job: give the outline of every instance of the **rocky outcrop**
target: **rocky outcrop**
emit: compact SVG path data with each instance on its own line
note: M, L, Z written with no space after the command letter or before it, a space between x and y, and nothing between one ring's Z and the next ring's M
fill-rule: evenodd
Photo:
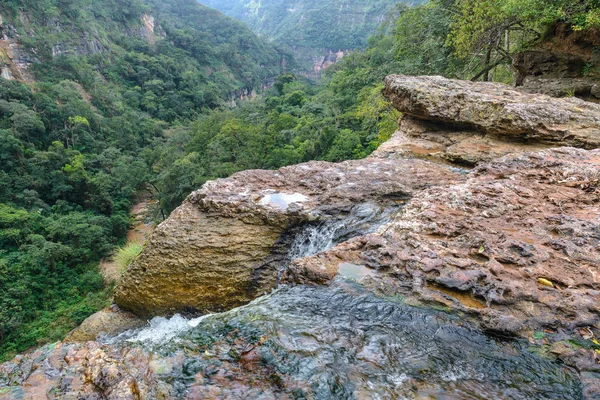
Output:
M557 23L547 32L543 41L537 45L535 49L526 50L516 55L513 60L513 67L517 72L516 83L520 90L531 93L541 93L556 97L576 97L595 102L600 102L600 54L595 50L600 44L599 29L574 30L564 23Z
M393 399L396 395L464 397L465 391L487 397L544 398L595 398L599 397L600 277L600 153L599 106L574 99L564 100L520 93L501 85L452 81L437 77L391 77L387 79L386 94L404 114L396 135L366 159L340 163L312 162L270 171L246 171L208 183L194 193L152 234L139 258L128 269L114 296L118 305L142 317L179 312L219 312L248 302L276 287L279 272L286 286L241 308L189 321L179 316L152 322L149 328L102 342L102 334L114 334L140 321L114 308L97 314L72 333L70 340L93 342L50 345L0 366L0 398L170 398L265 398L360 397L377 391ZM385 214L378 229L352 231L347 226L337 245L324 251L300 254L293 253L298 238L311 239L306 233L347 225L352 215ZM480 330L526 339L495 341ZM155 341L175 329L182 331L160 342ZM473 165L470 171L447 163Z
M600 145L600 106L577 100L559 100L541 95L526 95L497 84L478 84L441 78L390 76L386 81L386 93L396 107L405 113L398 133L368 159L341 163L312 162L272 171L244 171L229 178L210 182L189 197L153 234L140 257L131 266L117 289L115 299L119 306L142 317L180 312L214 312L240 306L276 287L278 272L289 263L293 238L306 225L345 218L359 205L372 204L389 209L409 200L400 218L413 209L414 220L401 222L412 228L395 241L386 236L370 236L385 252L408 243L427 252L412 255L410 272L421 261L434 263L409 279L424 279L424 273L458 275L461 268L474 271L464 276L483 286L460 286L458 291L472 291L486 306L494 297L519 301L538 289L538 278L555 282L567 294L572 286L580 290L594 269L596 186L598 178L596 153L571 148L549 150L549 146L576 144L590 148ZM341 256L334 252L301 261L309 264L290 270L291 282L326 282L337 273L338 260L357 265L354 248L363 238L341 245ZM583 269L571 269L558 254L568 251L556 244L546 244L549 239L537 230L550 231L570 219L571 228L591 243L579 264ZM532 281L509 296L510 289L492 279L489 270L503 264L517 263ZM524 232L526 220L540 234L540 248L530 255L532 243L516 238L516 232ZM470 174L430 161L405 157L415 155L462 164L481 165ZM582 318L568 317L582 323L595 313L584 300L583 290L579 308L564 307L563 323L569 312L579 312ZM451 218L442 230L415 236L425 226L436 226ZM522 325L532 316L519 313L513 304L508 307ZM547 296L548 302L534 301L542 311L559 300ZM515 152L526 152L527 156L487 161ZM456 270L444 263L449 253L458 260ZM526 263L535 261L534 253L543 258L538 271ZM318 259L333 254L334 266ZM574 215L563 212L571 198ZM499 256L494 258L486 252L489 244ZM526 279L525 275L513 274L514 283ZM472 246L484 251L472 255ZM512 259L514 250L524 258ZM459 249L469 242L465 255ZM443 212L435 215L437 203ZM554 265L559 275L551 274ZM589 222L581 214L593 217ZM323 268L323 276L315 271Z
M341 218L358 204L375 203L382 207L395 206L399 200L407 199L416 191L441 183L462 181L462 175L447 167L420 160L394 160L371 159L364 161L351 161L338 164L315 162L284 168L278 171L244 171L226 179L209 182L200 190L191 194L181 207L157 228L140 256L125 273L115 295L116 304L141 316L168 314L175 312L198 311L204 312L225 310L244 304L276 287L278 270L287 264L291 240L298 227L306 223Z
M29 67L32 63L37 61L35 56L25 51L22 46L17 40L18 36L17 30L13 24L4 21L4 19L0 14L0 75L3 79L12 80L16 79L28 82L33 81L33 77L29 71Z
M558 99L543 95L522 93L502 84L490 83L477 83L445 79L441 77L411 77L395 75L386 78L385 94L396 108L405 114L400 123L399 131L377 151L376 155L382 157L394 154L402 156L413 155L432 158L462 164L472 165L514 152L537 150L557 146L573 146L591 149L600 146L600 106L574 98Z
M566 148L504 157L476 168L464 183L427 189L415 195L390 224L381 229L380 233L357 238L344 243L327 252L293 262L283 278L289 282L304 282L329 283L339 272L340 266L349 263L378 272L367 277L368 286L387 295L409 296L425 304L441 304L455 310L479 314L481 323L485 328L504 333L530 335L534 331L549 329L570 329L597 324L600 320L600 197L600 152Z
M555 97L575 97L596 102L600 101L600 80L596 77L590 76L592 68L588 60L581 55L566 53L556 53L546 50L529 50L518 54L513 61L513 66L518 72L517 83L519 90L529 93L540 93Z

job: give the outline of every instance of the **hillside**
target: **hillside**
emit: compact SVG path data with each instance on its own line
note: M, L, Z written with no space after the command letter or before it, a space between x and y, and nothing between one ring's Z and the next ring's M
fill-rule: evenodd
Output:
M159 1L126 1L102 0L93 2L70 1L66 7L64 2L53 1L46 5L36 2L4 2L0 7L3 22L0 29L5 39L0 47L2 76L32 81L56 82L65 79L77 80L91 90L106 80L121 92L123 88L135 91L130 96L143 98L149 103L154 94L162 104L161 97L168 96L167 102L183 101L162 114L150 104L142 106L143 110L165 120L180 118L183 105L189 116L205 107L213 107L229 100L233 94L261 90L265 81L278 75L282 64L291 62L286 55L257 37L241 23L226 17L216 11L187 0Z
M365 48L370 37L398 2L394 0L330 0L326 1L310 0L267 0L258 2L250 0L198 0L203 4L217 9L228 15L245 22L257 33L291 50L303 64L304 68L317 72L326 66L342 57L346 51ZM406 0L406 4L423 2Z
M264 83L280 74L282 62L287 56L259 38L241 23L190 0L154 1L99 0L41 1L28 0L0 2L0 107L0 358L45 341L58 339L107 302L112 288L105 286L98 267L99 260L109 256L124 239L130 223L129 211L137 193L147 190L155 173L153 167L162 159L160 150L169 134L168 127L188 123L206 110L230 104L233 98L262 90Z

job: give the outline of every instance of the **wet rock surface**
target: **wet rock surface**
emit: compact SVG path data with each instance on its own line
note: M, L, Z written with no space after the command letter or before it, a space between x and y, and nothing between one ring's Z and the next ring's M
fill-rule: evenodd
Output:
M415 195L390 223L381 228L379 233L353 239L315 256L294 261L286 273L284 281L302 283L326 283L336 275L342 261L365 266L378 272L369 285L382 292L412 296L424 303L438 303L453 309L479 314L484 328L498 332L527 336L538 330L567 330L587 326L597 327L600 313L600 195L597 189L600 183L600 150L588 151L571 148L563 148L509 156L481 165L472 171L464 183L427 189Z
M367 160L340 163L312 162L284 168L277 171L244 171L226 179L209 182L200 190L191 194L181 207L174 211L169 218L157 227L140 256L125 273L116 291L115 300L120 307L145 317L180 312L210 312L226 310L246 303L276 287L277 281L277 270L286 264L296 228L304 224L343 218L352 212L353 208L368 203L382 208L397 207L398 201L404 201L417 191L437 184L462 181L464 176L449 167L420 160L388 160L372 158Z
M543 346L520 341L508 342L492 338L473 329L467 320L438 311L408 306L393 298L378 298L359 285L339 278L331 288L319 287L284 288L247 306L226 313L188 321L179 316L158 321L152 326L116 338L110 343L62 344L45 347L0 367L0 397L11 399L16 398L107 399L282 399L427 398L579 399L588 390L575 371L554 362L554 355L543 356Z

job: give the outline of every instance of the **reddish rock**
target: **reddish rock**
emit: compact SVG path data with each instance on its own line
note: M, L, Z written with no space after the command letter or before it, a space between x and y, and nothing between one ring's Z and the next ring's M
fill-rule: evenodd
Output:
M422 160L387 160L379 158L339 163L313 162L283 168L277 171L252 170L238 173L229 178L208 182L200 190L195 192L156 229L139 257L124 274L115 294L115 301L121 307L143 317L169 314L184 311L214 312L226 310L249 302L277 286L277 269L287 263L287 254L292 236L289 231L305 222L335 218L362 203L373 203L385 206L395 206L397 201L409 198L415 192L434 185L463 181L464 177L449 167Z
M375 290L392 290L427 303L442 297L449 308L479 313L484 326L492 330L527 335L533 330L548 329L555 330L594 325L600 321L600 195L600 150L588 151L571 148L564 148L504 157L476 168L464 183L427 189L416 194L389 224L383 227L378 234L354 239L339 245L327 252L293 262L284 279L289 282L305 283L312 280L320 284L333 278L340 263L347 262L363 265L381 271L371 284ZM539 283L539 277L552 282L553 288ZM486 307L478 307L464 298L476 300Z

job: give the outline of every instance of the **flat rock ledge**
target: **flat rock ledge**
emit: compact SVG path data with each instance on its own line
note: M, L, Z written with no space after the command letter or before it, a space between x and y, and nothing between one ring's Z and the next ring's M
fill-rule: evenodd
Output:
M411 156L424 157L451 163L473 166L510 153L531 151L560 146L568 146L592 149L600 147L600 105L573 98L558 99L542 94L525 93L503 84L460 81L434 76L411 77L400 75L386 77L384 93L396 108L404 113L399 129L391 140L381 146L376 153L379 157L400 156Z

